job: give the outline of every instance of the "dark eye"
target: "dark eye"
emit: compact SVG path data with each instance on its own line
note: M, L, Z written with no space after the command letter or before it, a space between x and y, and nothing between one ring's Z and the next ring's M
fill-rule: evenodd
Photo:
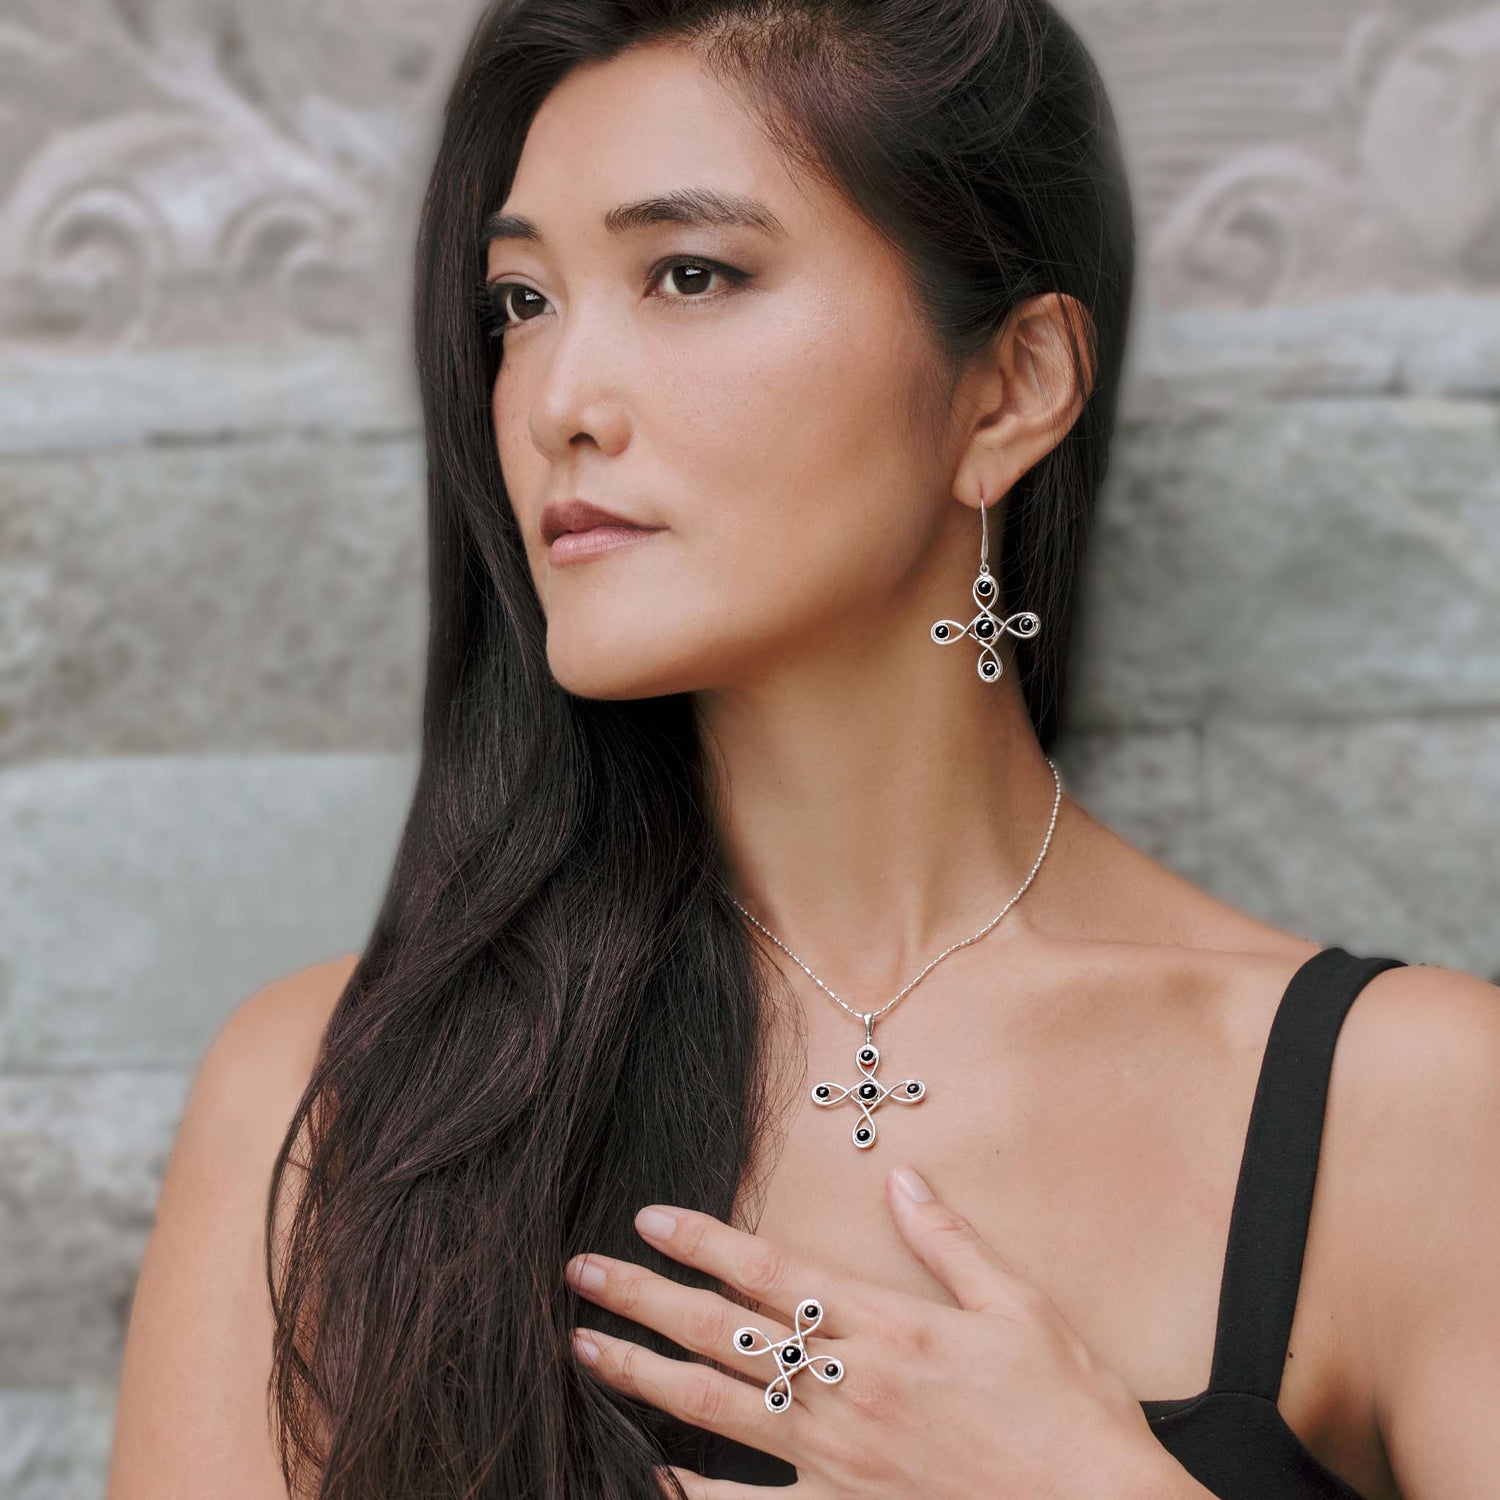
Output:
M507 328L531 319L525 316L517 316L521 309L535 309L545 304L546 299L529 287L519 283L494 282L484 285L481 298L482 320L486 334L492 338L500 338Z
M679 258L664 263L656 269L651 280L668 285L675 272L692 273L677 282L678 290L686 290L688 299L697 298L715 275L720 276L738 286L747 279L746 274L721 263L700 259ZM685 300L680 297L671 297L666 300Z
M730 290L740 287L750 280L750 274L723 263L702 258L678 257L661 263L652 270L648 285L666 284L675 277L676 293L665 297L666 301L710 301L729 293L724 291L708 292L704 291L716 275L730 283ZM542 295L524 284L498 281L485 283L481 291L482 322L488 337L499 339L510 328L533 319L527 313L540 311L548 304Z

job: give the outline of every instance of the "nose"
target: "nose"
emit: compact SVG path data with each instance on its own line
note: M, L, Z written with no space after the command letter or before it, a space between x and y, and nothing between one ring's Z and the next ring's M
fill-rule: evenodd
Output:
M617 454L628 444L631 428L628 379L633 378L634 362L629 358L626 335L607 327L602 316L579 309L558 317L555 326L532 336L543 348L526 351L518 361L522 377L534 359L535 384L526 392L529 434L537 450L554 462L564 461L570 450L582 440L592 441L605 454Z

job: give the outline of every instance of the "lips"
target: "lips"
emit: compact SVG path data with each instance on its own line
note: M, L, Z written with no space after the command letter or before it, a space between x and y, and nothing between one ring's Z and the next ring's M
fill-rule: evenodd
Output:
M540 531L544 543L550 546L558 537L570 533L587 531L599 527L625 528L642 531L660 529L646 526L626 516L612 512L584 500L575 498L566 500L549 502L543 509L540 519Z

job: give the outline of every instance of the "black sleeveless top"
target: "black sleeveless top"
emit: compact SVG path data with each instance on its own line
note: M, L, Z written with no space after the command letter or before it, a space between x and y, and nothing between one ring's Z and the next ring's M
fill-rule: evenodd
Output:
M1193 1396L1141 1402L1153 1432L1190 1474L1223 1500L1362 1500L1357 1491L1317 1461L1281 1416L1277 1403L1298 1291L1335 1041L1346 1012L1368 979L1405 961L1389 957L1358 957L1334 945L1310 957L1293 975L1278 1005L1263 1054L1231 1213L1209 1386ZM677 1421L667 1460L711 1477L776 1487L795 1483L796 1468L777 1456Z

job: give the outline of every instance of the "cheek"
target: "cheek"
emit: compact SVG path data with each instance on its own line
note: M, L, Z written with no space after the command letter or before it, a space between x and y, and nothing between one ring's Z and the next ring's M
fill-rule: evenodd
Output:
M520 397L520 383L514 379L509 382L497 380L491 399L492 430L506 490L517 513L526 549L532 560L533 573L545 563L539 538L534 534L535 518L529 515L518 497L539 495L547 491L549 464L531 439L526 405Z
M659 385L682 426L710 436L726 463L769 475L792 472L817 480L839 470L867 471L883 461L889 448L909 441L891 422L896 397L909 382L910 347L883 304L875 312L851 290L836 296L813 286L801 294L777 291L760 298L748 293L741 310L697 339L683 340L661 364Z
M542 456L530 440L527 415L519 380L500 377L496 380L491 399L491 416L498 452L504 473L509 477L513 472L526 472L528 464L532 469L540 468Z
M839 297L812 290L801 296L780 293L746 302L746 313L718 326L700 340L683 340L659 369L646 433L664 471L685 477L691 492L714 498L713 504L689 508L683 524L713 543L705 552L734 559L736 578L771 566L806 572L814 560L846 570L876 535L889 544L892 525L908 532L921 486L931 483L930 464L914 445L906 413L917 362L916 333L883 300L877 311L851 291Z
M934 480L902 417L916 364L912 335L890 307L872 311L867 301L813 294L748 297L733 318L707 318L701 331L679 326L670 339L640 347L629 369L617 368L600 391L616 400L618 450L598 455L601 474L618 465L620 493L657 494L673 534L634 557L551 573L544 554L527 539L548 619L554 666L565 681L588 681L585 659L607 640L616 667L650 662L694 680L697 672L733 671L732 661L809 638L879 600L910 568L920 543L919 494ZM548 488L550 462L531 439L526 372L517 368L496 381L491 412L501 461L512 494L537 494Z

